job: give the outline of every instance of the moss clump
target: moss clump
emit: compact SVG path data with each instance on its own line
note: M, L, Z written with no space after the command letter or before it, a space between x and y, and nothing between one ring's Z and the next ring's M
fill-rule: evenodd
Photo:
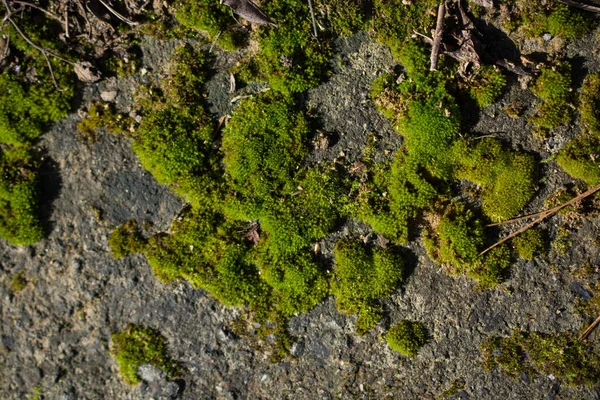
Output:
M501 94L506 84L506 78L496 67L486 66L482 66L475 74L471 81L469 90L471 95L476 101L480 107L485 107L491 105Z
M113 231L110 235L108 241L113 257L118 258L122 258L128 255L141 252L144 248L146 244L146 240L142 235L137 223L135 220L130 220Z
M134 126L133 120L116 111L113 104L97 102L90 105L88 109L88 115L77 124L78 131L88 138L94 138L96 131L101 128L106 128L107 131L112 134L126 134L130 132Z
M112 342L111 348L111 352L118 364L120 373L124 381L131 385L136 385L141 381L137 374L138 369L141 365L150 364L162 370L171 378L177 376L180 370L180 366L168 356L167 340L157 331L153 329L134 325L128 325L123 331L113 334L111 338Z
M29 245L41 240L43 236L43 231L39 217L38 178L39 163L33 153L24 146L0 152L0 236L6 240L16 245Z
M28 280L23 269L13 276L10 280L9 288L12 293L16 293L20 292L25 289L28 283Z
M556 158L557 163L569 174L574 177L582 180L589 185L595 185L600 183L600 166L597 160L600 160L600 74L592 74L587 76L583 83L579 107L583 127L583 131L574 139L567 144L558 154Z
M351 0L347 1L341 0L324 0L315 4L315 14L323 16L327 23L327 26L335 35L346 36L368 28L372 12L372 2L369 0Z
M514 240L514 246L520 258L527 260L533 260L540 252L544 250L544 240L540 231L534 229L530 229L517 236Z
M435 0L424 0L405 4L390 0L374 0L374 13L373 24L379 42L390 47L395 57L397 58L403 46L404 41L413 34L414 31L424 33L429 32L435 25L435 17L437 8L440 3Z
M260 48L256 61L256 69L267 82L272 90L286 94L302 92L320 83L328 69L328 62L332 53L329 45L326 41L320 43L313 37L309 11L306 3L293 0L274 0L264 4L263 10L279 25L277 27L265 26L259 28L259 44Z
M428 333L424 325L418 322L413 322L405 320L392 326L386 334L386 341L391 349L398 352L404 356L411 357L415 356L420 348L427 342Z
M513 1L506 1L503 5L506 9L506 12L500 15L502 26L507 30L512 31L518 29L523 32L526 36L533 37L538 37L545 33L549 33L553 36L557 36L567 40L571 40L588 33L593 25L592 23L593 19L589 14L574 8L570 8L558 1L540 2Z
M176 3L174 7L174 14L177 20L186 27L207 33L211 42L217 39L217 44L225 50L235 50L244 44L248 33L242 29L236 27L236 23L232 16L231 9L227 6L211 0L183 0Z
M551 244L552 249L559 255L564 255L568 253L572 247L572 242L570 238L570 232L566 227L561 226L556 230L556 235L554 239Z
M572 87L571 69L570 64L564 63L560 65L551 67L542 67L540 75L532 88L532 92L540 98L543 102L538 108L534 116L531 117L531 122L538 127L545 129L552 129L571 122L573 114L571 109L572 93L571 85Z
M569 332L553 334L533 333L515 331L508 337L492 337L481 343L483 368L488 371L497 368L504 374L517 378L523 372L535 372L545 375L551 374L560 379L569 386L577 386L581 385L590 386L600 382L600 355L597 348L593 345L577 339L577 335Z
M335 258L334 280L331 291L336 297L336 303L339 310L347 314L358 314L357 327L358 334L364 334L374 327L381 318L380 307L377 303L378 299L390 296L402 280L404 273L404 261L400 254L391 249L366 247L359 242L344 239L337 242L334 252Z
M465 179L482 186L482 209L489 218L496 222L508 219L515 215L529 202L536 190L536 165L532 156L516 153L504 148L497 140L485 138L478 141L475 146L470 146L466 140L457 141L453 150L457 166L455 174L458 179Z
M505 246L498 246L484 255L479 255L484 243L484 235L482 223L473 212L459 203L452 203L446 207L442 215L432 214L427 217L430 223L423 236L423 242L430 258L437 263L448 267L453 274L465 274L476 280L481 288L491 288L502 281L510 264L510 253Z

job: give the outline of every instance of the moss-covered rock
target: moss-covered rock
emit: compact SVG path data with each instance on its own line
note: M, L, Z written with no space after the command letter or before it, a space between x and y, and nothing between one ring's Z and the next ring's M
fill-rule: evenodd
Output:
M532 92L540 98L543 102L538 108L535 114L531 118L531 122L538 127L545 129L552 129L571 122L573 115L571 106L572 96L572 81L570 64L565 62L559 65L550 67L542 67L540 75L532 88Z
M130 254L139 253L143 251L147 242L145 238L143 237L136 221L134 220L130 220L115 229L109 236L108 243L111 250L111 254L116 258L122 258Z
M381 316L380 307L377 302L380 299L390 296L402 280L404 275L404 261L401 255L391 248L367 247L359 242L346 239L342 239L336 243L334 254L335 258L334 279L331 290L336 299L336 303L339 310L347 314L358 314L357 329L358 334L364 334L374 327L379 321Z
M140 366L146 364L152 365L164 371L168 376L172 378L177 376L181 369L177 362L171 359L168 353L167 341L156 329L149 328L133 325L129 325L120 332L114 333L111 338L112 342L111 348L111 352L118 364L120 373L124 381L132 386L142 382L137 373Z
M504 374L517 378L524 372L535 372L545 375L553 375L569 386L594 385L600 381L600 355L596 346L592 343L587 343L578 339L576 334L569 332L551 334L515 331L509 337L492 337L484 341L481 346L483 367L489 371L497 367Z
M393 350L398 352L403 355L409 357L413 357L418 353L419 349L426 344L428 335L427 330L424 325L418 322L403 320L391 327L385 337L389 347Z
M520 258L527 260L532 260L539 255L540 252L544 250L544 240L540 231L535 229L530 229L517 236L514 240L514 246Z

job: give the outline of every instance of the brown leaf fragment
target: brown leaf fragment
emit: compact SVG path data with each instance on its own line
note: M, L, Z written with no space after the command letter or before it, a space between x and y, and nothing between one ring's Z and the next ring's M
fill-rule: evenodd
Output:
M486 8L491 8L494 6L493 1L494 0L470 0L474 3L480 6L482 6Z
M256 4L249 0L222 0L222 3L230 7L236 14L250 22L258 24L267 24L277 26Z
M383 248L387 248L387 247L390 242L390 240L386 238L381 234L378 234L377 239L377 243Z
M90 62L84 61L82 62L76 62L74 65L74 71L79 79L83 82L90 83L95 82L101 79L101 74Z
M246 239L255 245L259 242L260 238L260 236L258 230L259 226L257 223L253 223L250 227L250 229L244 236Z
M0 66L2 66L8 58L10 54L9 39L10 41L9 37L4 38L0 36Z

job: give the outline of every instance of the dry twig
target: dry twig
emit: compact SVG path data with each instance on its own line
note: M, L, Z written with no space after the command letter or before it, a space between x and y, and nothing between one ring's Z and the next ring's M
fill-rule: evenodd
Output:
M433 71L437 69L438 60L439 56L440 48L442 41L443 30L444 24L444 20L446 9L445 4L443 1L438 8L437 20L435 32L434 34L430 60L430 70Z
M588 4L581 3L577 1L569 0L560 0L558 1L567 5L581 9L585 11L596 13L600 13L600 7L593 6Z
M538 218L497 242L480 253L482 255L494 248L525 231L564 208L585 198L599 191L600 189L600 185L596 185L588 190L563 204L548 210L507 221L494 225L498 225L522 220L538 216Z
M579 340L585 340L591 333L600 323L600 315L579 337Z
M98 0L102 5L119 19L124 22L130 25L131 26L135 26L139 25L138 23L130 20L125 17L112 8L112 7L102 0Z
M309 9L311 16L314 34L315 38L317 38L317 33L316 22L313 9L312 0L308 0Z

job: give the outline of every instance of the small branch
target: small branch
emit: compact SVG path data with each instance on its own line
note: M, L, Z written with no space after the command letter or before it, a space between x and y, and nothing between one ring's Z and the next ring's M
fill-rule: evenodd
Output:
M55 14L48 11L39 6L36 5L25 1L17 0L13 0L12 3L13 3L33 8L38 10L42 12L51 18L56 20L60 22L62 22L59 16L55 15Z
M600 323L600 315L579 337L579 340L585 340L591 333Z
M430 60L431 58L430 70L434 72L437 68L438 61L441 43L443 31L444 20L446 8L443 1L439 6L438 10L436 27L433 42Z
M314 34L314 35L316 39L318 38L317 33L316 22L313 9L312 0L308 0L309 9L311 16Z
M140 25L136 22L134 22L128 19L119 13L102 0L98 1L120 20L130 25L131 26L135 26Z
M564 208L593 194L600 190L600 185L596 185L588 190L563 204L546 211L542 211L538 213L508 221L504 223L513 222L537 216L538 218L497 242L480 253L481 256L494 248L525 231Z
M580 3L576 1L568 0L558 0L558 1L567 5L581 9L585 11L596 13L600 13L600 7L598 7L587 4Z
M211 53L219 38L222 32L223 31L219 31L209 49L208 53Z

